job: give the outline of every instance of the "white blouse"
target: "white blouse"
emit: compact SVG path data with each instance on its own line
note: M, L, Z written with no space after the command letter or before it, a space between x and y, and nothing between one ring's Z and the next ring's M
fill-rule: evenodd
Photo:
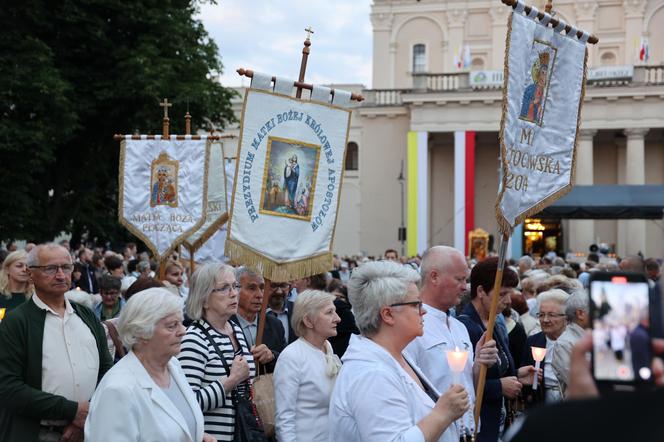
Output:
M330 344L325 342L329 356L327 357L320 349L315 347L303 338L299 338L285 348L278 358L274 372L275 401L276 405L276 431L277 439L281 442L327 442L329 437L328 416L329 403L335 381L336 374L329 376L327 367L331 358L341 364L333 353Z

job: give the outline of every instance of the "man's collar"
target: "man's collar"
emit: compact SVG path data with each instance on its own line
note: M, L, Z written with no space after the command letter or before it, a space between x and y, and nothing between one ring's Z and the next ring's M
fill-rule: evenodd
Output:
M38 294L35 292L32 297L32 299L37 307L41 309L56 315L59 316L57 312L56 312L39 298ZM73 308L69 301L66 297L64 298L65 304L65 315L69 315L73 313Z
M425 303L426 304L422 304L427 312L427 315L430 315L439 319L444 320L446 321L448 317L448 313L445 312Z
M252 325L257 326L258 320L258 315L255 316L253 321L249 321L245 318L238 312L237 317L243 327L246 327L246 325Z

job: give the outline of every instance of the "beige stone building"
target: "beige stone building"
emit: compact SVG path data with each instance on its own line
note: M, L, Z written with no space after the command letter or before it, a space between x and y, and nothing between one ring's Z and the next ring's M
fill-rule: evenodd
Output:
M407 250L420 252L430 245L449 244L464 249L468 228L482 228L497 237L494 207L499 181L499 152L498 139L502 94L502 79L507 21L511 8L496 0L374 0L370 19L373 27L373 75L371 89L363 90L366 100L354 110L334 251L343 254L381 254L387 247L402 249L397 234L403 220L408 236ZM556 0L553 7L558 17L600 37L599 45L589 45L589 70L577 156L576 185L664 185L664 0L608 0L586 1ZM541 233L517 230L511 240L512 257L528 249L541 254L547 250L586 252L591 242L613 245L618 255L642 252L647 256L664 257L664 222L661 218L652 220L575 220L559 218L537 218ZM469 134L474 141L474 175L468 185L475 191L464 200L455 187L464 168L462 139ZM408 173L409 136L427 168L410 177ZM417 203L408 200L408 186L417 181ZM648 41L649 60L639 60L641 43ZM543 10L545 0L537 0L533 4ZM598 189L597 199L605 197Z

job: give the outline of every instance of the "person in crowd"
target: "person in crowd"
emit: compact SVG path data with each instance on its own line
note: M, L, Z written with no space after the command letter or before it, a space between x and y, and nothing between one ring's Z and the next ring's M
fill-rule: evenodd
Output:
M514 290L506 301L505 308L502 313L507 331L510 351L515 361L515 366L521 367L521 356L527 340L527 335L524 327L521 322L519 314L513 306L513 300L521 301L527 306L526 302L522 299L521 295L518 291Z
M525 278L530 271L535 267L535 262L532 257L528 255L525 255L520 258L518 262L518 266L519 274L520 278Z
M236 281L234 268L220 263L208 263L197 268L190 280L190 292L186 304L187 315L194 321L187 330L180 353L178 357L188 381L204 414L206 431L221 441L232 441L234 436L235 412L232 396L237 395L249 396L250 380L255 377L256 371L253 357L240 326L229 319L237 313L239 285Z
M335 295L334 305L336 309L336 313L340 317L340 321L337 325L337 332L336 336L332 336L328 339L332 347L335 354L341 358L347 349L351 334L359 334L351 306L348 300L347 290L346 286L337 280L332 280L328 286L327 291Z
M78 261L82 266L83 271L82 272L81 278L77 285L82 290L90 294L98 294L98 284L95 275L95 271L92 264L93 255L93 251L87 247L83 247L78 253Z
M513 404L521 391L522 385L532 383L532 377L535 369L531 366L517 370L509 348L509 342L506 329L497 322L494 327L493 336L498 350L499 362L488 369L480 416L481 424L477 437L477 441L496 441L501 431L501 417L504 404L504 398L507 399L508 423L514 413ZM471 284L470 295L471 301L463 310L458 319L465 325L471 340L472 348L476 347L487 328L495 278L498 265L498 258L490 257L476 264L471 271L470 280ZM505 267L499 294L497 311L502 311L509 296L518 283L518 277L515 271Z
M74 262L73 267L71 278L71 288L72 290L76 289L86 291L81 288L83 284L83 276L85 273L85 267L82 263L78 262Z
M532 353L532 347L546 348L545 360L540 363L543 374L543 382L540 388L534 391L530 388L526 389L523 394L526 407L530 408L542 402L552 403L562 399L561 389L554 371L551 366L556 342L565 330L567 325L566 304L569 295L561 289L552 289L538 295L538 317L542 331L529 337L522 355L522 364L531 365L535 363Z
M328 423L329 403L336 377L341 367L341 363L327 339L338 334L336 329L340 320L334 305L335 296L326 292L314 290L307 290L299 294L293 309L292 321L295 334L299 337L282 352L275 368L274 375L276 413L276 435L279 442L329 442L330 430Z
M398 262L399 260L398 252L396 250L392 249L387 249L384 253L384 260Z
M661 267L657 260L653 258L650 258L645 261L645 268L647 275L649 279L656 283L658 282L661 276Z
M257 346L257 333L259 322L259 315L264 294L264 282L263 278L245 267L240 267L236 269L236 279L240 285L239 302L236 317L231 319L240 324L248 342L255 361L260 364L266 373L273 373L278 356L286 346L283 326L280 320L271 315L265 315L265 324L263 338L261 344Z
M99 288L101 296L101 302L94 308L95 314L100 321L104 321L118 317L122 308L126 301L120 296L121 286L121 280L110 275L103 275L99 283Z
M167 260L165 264L164 277L162 281L165 287L174 293L186 300L188 292L187 288L184 285L184 280L183 276L184 272L184 268L180 261L172 260ZM138 262L137 264L137 273L138 271Z
M122 292L126 291L128 287L136 281L140 274L137 270L137 266L139 261L136 259L130 259L126 264L126 273L122 280Z
M329 426L334 433L334 440L381 442L389 440L410 441L438 441L445 430L469 409L468 392L460 385L453 385L442 397L415 364L408 360L403 351L412 340L423 333L422 316L426 312L422 307L417 287L420 277L414 270L393 262L384 261L366 263L354 271L349 284L349 295L361 335L352 336L348 349L343 358L344 363L335 385L330 403Z
M141 277L131 284L123 296L126 302L135 294L141 291L145 290L149 288L164 287L163 283L157 279L149 277Z
M94 251L92 259L92 266L96 280L99 281L102 276L107 273L107 269L105 268L104 259L101 253L95 252Z
M457 305L467 288L468 269L465 258L461 252L451 247L443 246L435 246L424 252L422 260L421 275L423 280L420 295L427 313L423 319L423 335L414 339L406 348L405 354L418 366L438 391L446 391L451 387L454 375L447 362L446 351L464 350L468 352L468 358L463 372L460 377L460 381L468 393L471 405L475 399L474 382L479 374L480 363L490 366L497 362L496 342L492 340L485 344L482 338L475 349L463 324L449 314L450 309ZM469 437L474 434L474 422L471 408L462 418L446 429L441 440L458 442L462 437Z
M551 367L556 378L561 391L562 396L566 397L566 389L569 382L569 376L570 358L573 346L582 338L585 333L585 329L590 325L589 308L589 297L586 291L582 289L574 292L565 302L565 312L567 320L567 326L563 332L554 343L552 354L551 363Z
M27 253L24 251L16 251L8 254L3 263L0 272L0 309L4 309L5 314L23 303L30 298L34 289L30 279L27 263Z
M278 282L271 282L267 314L276 318L281 322L284 329L284 339L287 344L294 342L297 338L291 325L291 321L293 309L293 302L287 300L287 295L290 290L290 284L286 282L276 283Z
M179 353L185 330L182 324L182 300L163 288L153 288L137 293L127 303L120 316L118 327L124 346L130 350L104 377L92 398L89 415L85 423L85 440L92 442L177 441L185 442L214 441L212 437L203 433L203 414L175 356Z
M534 334L533 331L535 330L539 331L539 324L535 316L531 315L529 306L523 294L515 290L511 295L512 308L517 312L519 318L514 318L522 325L527 336Z
M109 255L104 258L104 264L109 274L114 277L122 279L125 277L124 271L123 262L118 256L114 255ZM126 290L126 287L123 289Z
M69 302L64 295L70 286L73 264L68 250L54 243L36 246L27 256L28 273L34 284L35 291L32 297L5 316L0 326L0 418L0 441L82 440L82 430L88 411L90 399L98 382L111 366L104 331L91 310L78 304Z

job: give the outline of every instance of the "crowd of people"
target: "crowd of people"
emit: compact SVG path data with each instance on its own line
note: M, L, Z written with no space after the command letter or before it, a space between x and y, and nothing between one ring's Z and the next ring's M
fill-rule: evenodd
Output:
M518 441L547 419L540 406L569 403L571 398L596 394L584 355L588 344L585 330L590 325L588 283L591 273L620 269L645 275L650 281L653 311L659 311L661 263L635 255L609 263L590 253L585 263L568 262L559 256L525 257L507 263L498 292L498 314L490 340L486 337L499 259L490 256L476 263L452 247L434 246L418 257L404 258L391 248L379 257L335 257L332 271L288 282L270 282L247 267L218 263L196 264L193 273L175 252L159 267L146 252L138 253L135 243L118 252L81 246L73 250L66 243L28 244L25 249L1 253L0 289L0 441L200 441L267 440L311 442L324 441ZM255 382L262 376L272 378L274 415L264 423L274 423L274 435L257 417ZM487 368L479 424L473 414L481 368ZM655 315L644 324L652 336L662 337L662 315ZM532 347L547 349L543 361L536 363ZM653 368L657 381L664 380L658 367ZM260 315L265 296L268 310Z

